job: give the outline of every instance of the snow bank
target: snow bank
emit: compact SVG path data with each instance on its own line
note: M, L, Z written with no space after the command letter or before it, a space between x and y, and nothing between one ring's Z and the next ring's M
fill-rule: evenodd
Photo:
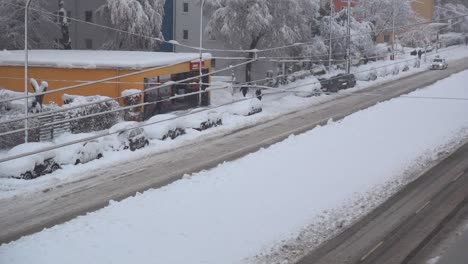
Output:
M157 261L161 263L218 263L240 263L252 261L253 257L282 241L295 237L301 229L320 218L323 212L339 207L350 209L344 205L357 195L364 195L377 186L401 179L402 174L421 160L436 158L434 154L448 143L468 133L468 105L466 101L411 98L395 98L354 114L342 120L297 136L293 136L282 142L232 162L225 163L212 170L200 172L163 188L146 192L119 202L114 202L105 208L0 247L0 258L6 263L147 263ZM411 93L411 97L468 97L466 86L468 70L432 85L428 88Z

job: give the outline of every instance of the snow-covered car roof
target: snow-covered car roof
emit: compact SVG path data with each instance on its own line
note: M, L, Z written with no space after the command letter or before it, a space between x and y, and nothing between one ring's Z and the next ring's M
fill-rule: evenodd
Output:
M144 123L146 124L150 124L144 127L145 133L149 138L154 139L160 139L170 131L182 126L180 125L181 119L172 119L178 116L171 114L159 114L152 117Z
M56 162L60 164L68 164L72 163L76 160L76 156L79 150L83 149L84 144L90 141L85 141L57 149L56 152ZM95 136L95 134L89 133L83 133L75 134L68 133L61 135L53 141L57 144L61 144L77 140L81 140ZM100 142L100 139L93 139L92 141Z
M138 122L132 121L127 121L125 122L121 122L113 126L109 129L109 133L115 133L127 130L137 126L138 124Z
M20 158L0 163L0 177L18 176L23 173L27 171L32 171L36 164L43 163L46 159L54 158L56 154L55 150L52 150L43 152ZM6 157L12 157L18 155L29 153L52 147L55 145L48 142L33 142L31 143L25 143L17 146L13 148L7 152Z
M138 69L150 67L164 66L169 64L180 63L187 61L195 61L200 58L198 53L181 53L130 51L114 51L92 50L30 50L28 54L29 58L29 66L41 66L63 68L81 68L85 69L102 68L115 68ZM20 66L24 65L24 50L5 50L0 52L0 65L9 66ZM211 59L211 53L203 53L203 59Z

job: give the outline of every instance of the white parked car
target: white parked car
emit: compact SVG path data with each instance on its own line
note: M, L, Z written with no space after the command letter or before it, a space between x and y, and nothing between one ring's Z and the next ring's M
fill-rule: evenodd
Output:
M432 70L436 70L437 69L441 70L446 69L448 68L448 64L445 59L438 56L435 58L434 58L430 66Z
M311 77L307 78L307 83L302 84L298 82L298 85L302 85L303 86L298 87L293 90L294 94L299 97L306 97L319 96L322 94L321 85L320 81L318 79Z
M72 164L76 165L82 163L84 164L93 160L102 158L104 149L103 145L101 140L96 139L95 139L71 145L61 148L57 150L57 155L56 160L59 164L64 165ZM81 133L79 134L64 134L56 138L54 141L57 144L61 144L77 140L82 140L94 136L94 134L88 133Z
M24 179L28 180L36 178L43 175L51 173L61 168L59 164L55 160L57 153L53 150L43 152L39 153L8 161L0 163L0 177ZM54 146L52 143L38 142L32 143L24 143L13 148L7 152L6 157L10 157L46 149Z

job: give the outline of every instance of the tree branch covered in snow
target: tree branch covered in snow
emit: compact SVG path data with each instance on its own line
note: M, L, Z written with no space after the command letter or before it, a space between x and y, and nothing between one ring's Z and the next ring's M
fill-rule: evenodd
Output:
M314 24L319 14L319 1L315 0L207 0L205 6L205 12L210 18L206 30L208 32L217 38L222 40L233 48L248 50L261 49L290 44L306 39L310 39L313 34L312 29ZM251 81L250 74L251 64L246 65L246 82ZM249 57L254 58L254 52L249 52ZM287 52L283 50L281 52Z
M165 0L106 0L105 4L99 8L98 12L104 20L106 24L117 29L130 32L139 35L149 36L157 38L162 38L161 29L164 12L164 6ZM159 49L160 42L156 40L120 32L116 36L116 37L105 43L103 48L107 49L130 50L151 50L155 51Z
M355 16L365 22L369 22L371 26L371 35L374 42L376 41L378 36L385 32L392 32L393 21L396 28L398 28L396 32L402 31L401 27L407 26L415 22L416 15L411 6L412 0L359 0L355 9Z
M5 49L20 49L24 48L24 9L17 6L25 6L25 0L0 0L0 50ZM42 10L45 11L43 7L46 6L46 0L32 0L30 6L28 24L28 33L29 39L28 44L29 48L50 48L54 46L54 38L52 34L58 30L58 26L53 23L53 17L45 14L34 11L32 9Z

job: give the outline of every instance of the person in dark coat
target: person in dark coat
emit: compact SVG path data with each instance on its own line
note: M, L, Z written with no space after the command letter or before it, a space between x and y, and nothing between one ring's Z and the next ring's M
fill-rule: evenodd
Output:
M262 93L261 89L257 89L255 93L257 98L261 101L262 99Z
M419 50L418 53L418 58L421 59L422 55L423 51L422 53L422 50Z
M249 88L247 86L243 86L240 88L242 93L245 98L247 94Z

